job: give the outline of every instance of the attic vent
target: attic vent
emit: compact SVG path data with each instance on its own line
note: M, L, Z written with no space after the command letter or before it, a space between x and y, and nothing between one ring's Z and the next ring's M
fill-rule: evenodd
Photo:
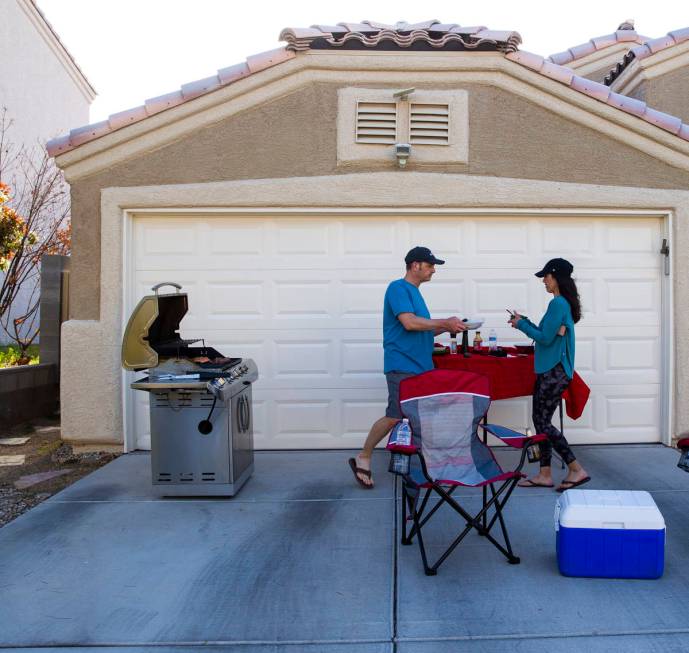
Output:
M446 104L416 104L412 103L410 110L410 141L412 144L435 145L449 145L449 106Z
M395 144L396 140L396 103L357 102L356 132L356 142L363 143Z

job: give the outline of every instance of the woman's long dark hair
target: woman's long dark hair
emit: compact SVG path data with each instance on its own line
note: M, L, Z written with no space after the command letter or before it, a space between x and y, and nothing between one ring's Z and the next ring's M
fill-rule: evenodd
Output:
M560 294L567 300L570 306L574 323L578 323L581 318L581 304L579 294L575 281L569 276L553 274L553 276L557 282Z

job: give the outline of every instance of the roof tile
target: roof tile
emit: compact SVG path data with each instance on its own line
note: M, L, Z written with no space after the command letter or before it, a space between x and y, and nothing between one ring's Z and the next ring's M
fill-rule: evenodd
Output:
M616 33L610 34L592 38L591 42L594 46L595 50L599 50L617 44L619 40ZM625 32L629 30L621 30L621 32Z
M678 134L682 125L681 119L679 118L651 108L647 107L644 115L642 116L646 121L656 125L674 134Z
M671 46L675 45L675 39L671 36L668 35L663 37L658 38L647 41L645 44L650 50L654 54Z
M99 137L110 131L110 128L107 120L88 125L71 130L69 138L70 144L77 146L84 143Z
M540 71L543 74L557 81L570 86L574 74L572 70L566 67L555 64L551 62L545 61Z
M633 54L633 58L640 59L646 58L652 54L652 52L646 44L642 44L630 49L629 54Z
M199 96L218 88L221 84L220 80L217 75L210 77L198 80L182 85L181 90L182 95L185 101Z
M517 52L512 52L505 55L507 58L533 70L540 71L543 65L544 61L543 57L526 51L515 51Z
M548 59L553 63L560 65L564 65L569 62L573 60L573 56L569 50L554 54L549 56Z
M184 100L181 90L177 90L170 93L145 100L145 105L148 115L153 115L174 106L181 104Z
M607 103L628 113L641 117L646 110L646 105L643 101L617 93L611 92L607 100Z
M571 80L570 84L572 88L603 102L606 102L610 93L610 89L605 85L574 74Z
M115 130L146 118L148 114L144 105L140 106L110 115L108 120L111 130Z
M279 48L264 52L247 57L247 65L249 70L252 74L260 71L287 60L295 57L296 54L283 48Z
M591 41L571 48L570 49L573 59L577 59L582 58L596 51L595 44Z
M251 73L245 61L241 63L218 70L217 74L221 84L226 85L231 83L243 77L245 77L251 74Z
M687 28L679 29L668 33L674 40L676 44L678 44L689 40L689 27Z

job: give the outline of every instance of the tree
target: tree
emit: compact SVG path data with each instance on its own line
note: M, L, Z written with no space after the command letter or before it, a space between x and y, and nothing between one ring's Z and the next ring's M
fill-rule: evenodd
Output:
M69 254L71 246L71 226L69 212L69 191L62 174L41 144L33 149L15 145L9 138L11 123L4 108L0 114L0 270L5 273L0 285L0 327L19 346L21 359L25 358L27 349L35 340L39 332L37 323L40 297L40 263L44 254ZM10 308L19 296L22 290L28 298L26 305L20 309L20 314L11 316Z

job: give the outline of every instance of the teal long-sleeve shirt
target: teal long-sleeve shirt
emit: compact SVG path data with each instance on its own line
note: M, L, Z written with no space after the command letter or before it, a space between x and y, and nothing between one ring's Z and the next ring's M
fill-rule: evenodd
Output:
M537 326L526 318L521 318L515 327L535 342L535 373L540 374L546 372L561 362L568 377L572 378L574 370L575 346L575 339L574 324L570 304L564 297L558 295L550 301L545 314ZM563 324L566 328L565 336L559 336L558 331Z

